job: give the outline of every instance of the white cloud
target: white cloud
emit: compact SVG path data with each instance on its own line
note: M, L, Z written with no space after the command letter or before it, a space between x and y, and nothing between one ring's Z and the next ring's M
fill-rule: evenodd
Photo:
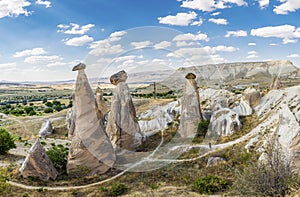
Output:
M208 21L213 23L223 25L227 25L228 23L228 21L226 19L222 18L214 19L216 18L210 18Z
M245 6L248 4L243 0L186 0L182 2L181 7L193 9L200 10L205 12L209 12L218 9L222 9L230 7L230 4L235 4L238 6Z
M209 39L207 35L203 33L191 34L193 33L187 33L185 34L180 34L174 37L173 40L174 41L190 41L195 40L193 41L198 40L196 41L200 40L209 41Z
M47 63L47 67L55 67L64 66L68 64L64 62L63 62L56 62L48 64ZM72 63L72 65L73 65L73 64Z
M197 14L194 12L191 12L187 13L177 13L174 17L173 15L169 15L164 17L158 17L159 23L162 24L174 25L183 26L188 26L195 18L196 20Z
M255 51L252 51L248 52L248 54L247 59L251 59L259 57L257 56L257 52Z
M203 19L200 17L198 21L194 21L190 24L193 26L199 26L203 24Z
M282 4L278 5L280 6L274 6L276 7L272 10L277 14L281 14L284 15L289 13L287 12L294 12L298 9L300 9L300 1L298 0L279 0Z
M246 37L247 36L247 32L242 30L237 30L239 31L227 31L226 35L224 36L227 37L232 37L230 36L237 37Z
M248 46L256 46L256 43L248 43Z
M149 46L153 43L149 41L143 41L141 42L131 42L130 44L136 48L144 48Z
M89 31L89 30L96 25L93 24L89 24L82 26L79 25L74 23L70 23L70 25L63 24L59 24L57 27L59 28L58 32L63 32L65 34L77 34L82 35Z
M277 46L279 45L275 43L271 43L268 45L273 46Z
M162 42L155 44L154 47L156 49L163 49L171 46L171 42L166 41L162 41Z
M270 2L268 1L270 0L258 0L260 8L263 8L268 7Z
M4 64L0 64L0 68L3 69L7 69L16 67L16 63L2 63Z
M85 44L93 41L93 38L86 35L84 35L80 37L75 37L64 41L66 45L71 46L81 46L85 45Z
M34 49L25 50L18 52L17 51L14 55L14 57L23 57L28 56L41 55L46 53L46 51L42 48L32 48Z
M230 46L218 45L220 46L212 47L213 48L209 47L210 48L205 47L206 48L212 51L213 53L218 52L233 52L239 50L239 49L232 46Z
M51 2L46 0L37 0L35 3L39 5L43 5L47 8L50 8L51 6Z
M299 58L300 57L299 54L291 54L286 57L290 58Z
M270 37L281 38L283 39L283 44L292 43L294 43L298 41L294 38L300 38L300 28L296 28L295 26L287 25L282 25L280 26L268 26L256 29L252 29L251 31L251 35L254 36L264 37L266 38Z
M215 12L210 15L212 16L217 16L221 14L221 12Z
M18 17L19 15L23 15L28 16L32 13L25 8L31 5L31 3L26 0L1 0L0 3L0 18L3 18L8 16L11 17Z
M58 62L60 62L64 59L58 56L54 55L55 56L32 56L25 58L24 62L26 63L35 64L48 64Z

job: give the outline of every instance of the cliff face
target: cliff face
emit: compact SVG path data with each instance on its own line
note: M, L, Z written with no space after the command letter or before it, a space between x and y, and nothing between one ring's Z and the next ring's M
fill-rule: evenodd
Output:
M239 86L248 86L257 85L261 86L268 87L272 81L272 76L278 76L284 79L291 79L297 77L300 69L294 66L292 62L287 60L280 60L276 61L256 62L225 63L221 64L214 64L181 68L177 69L176 72L171 75L161 83L165 85L172 89L182 89L182 84L184 84L184 77L187 73L191 72L195 73L198 77L198 81L197 81L200 86L208 86L210 87L222 85Z

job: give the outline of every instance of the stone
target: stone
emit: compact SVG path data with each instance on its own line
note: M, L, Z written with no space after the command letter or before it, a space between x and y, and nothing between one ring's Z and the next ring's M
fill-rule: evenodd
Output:
M242 99L241 99L240 103L235 107L232 110L236 112L239 116L247 116L252 115L253 111L251 107L248 102L247 102Z
M26 157L26 158L21 167L20 170L21 175L25 178L30 177L35 177L40 179L41 180L46 181L50 179L55 180L58 174L58 173L43 147L40 142L38 138L36 141L29 151L29 152Z
M261 93L257 90L253 88L248 88L243 92L243 96L242 97L244 101L248 102L248 104L252 107L250 108L254 108L260 103L261 99Z
M121 71L111 76L111 83L117 86L113 91L113 95L111 99L111 110L109 114L106 129L106 131L115 149L118 148L123 148L129 150L133 150L142 143L142 139L144 135L141 131L136 117L136 113L135 108L133 104L129 89L125 82L127 78L127 74L125 71Z
M194 137L197 133L198 124L202 121L202 117L200 103L200 98L197 84L195 80L196 76L192 73L188 73L186 80L185 85L182 102L181 109L180 124L178 130L178 132L182 138L190 138Z
M72 108L68 109L66 117L66 126L68 130L68 138L71 139L73 138L75 129L75 112L74 105Z
M278 75L275 75L273 78L272 82L270 86L271 91L273 89L275 89L276 90L281 88L281 84L280 79Z
M81 63L77 64L77 65L73 67L72 71L84 70L86 67L86 65L82 63Z
M42 137L44 137L52 134L53 132L53 128L52 124L50 120L45 120L47 121L43 121L45 122L43 123L39 132L39 136Z
M101 88L99 87L97 87L96 90L96 101L100 116L102 123L104 123L106 114L107 114L107 107L103 96L103 92Z
M107 135L102 127L94 94L91 88L86 75L83 69L74 68L78 71L75 87L75 95L74 99L75 113L75 125L74 136L72 139L69 151L67 166L67 173L72 176L96 175L105 173L113 166L116 159L113 147ZM85 68L85 66L80 66L80 68Z
M206 167L211 167L221 164L226 163L226 159L222 157L209 157L207 163Z
M210 135L225 136L229 136L231 135L240 129L242 125L241 125L238 114L232 110L228 108L222 108L217 111L213 112L210 122L207 134L208 136Z
M117 73L113 74L110 78L110 82L114 85L116 85L120 82L126 82L127 78L128 77L126 72L123 70L121 71L120 71Z

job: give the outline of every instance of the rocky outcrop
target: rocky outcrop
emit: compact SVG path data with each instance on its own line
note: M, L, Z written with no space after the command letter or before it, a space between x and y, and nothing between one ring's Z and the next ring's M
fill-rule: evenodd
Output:
M270 86L271 91L272 89L276 89L275 90L282 88L281 87L280 77L277 75L275 75L272 80L272 82Z
M121 71L111 76L110 80L112 84L116 85L116 87L113 91L113 96L111 100L111 110L108 117L108 123L107 121L106 131L112 143L115 148L121 148L129 150L134 150L137 146L141 144L143 136L137 121L135 108L133 104L129 89L125 82L127 78L127 74L125 71Z
M75 88L75 97L74 101L75 111L75 127L74 134L69 151L67 166L67 171L69 175L73 176L92 175L104 173L113 166L116 158L115 157L114 150L110 141L105 132L101 126L98 111L94 94L90 86L86 75L84 71L85 65L83 64L79 64L72 69L78 71Z
M207 163L206 167L211 167L224 163L226 163L226 159L222 157L209 157Z
M192 73L188 73L186 76L186 80L185 84L184 93L182 101L181 110L180 124L178 130L178 132L182 138L190 138L195 136L197 132L198 124L202 121L202 117L200 105L200 100L198 88L196 81L195 82L196 75Z
M43 121L45 122L43 123L39 132L39 136L42 137L44 137L52 134L53 132L53 128L52 124L50 120L45 120L47 121Z
M243 97L242 95L243 100L247 102L251 107L252 108L256 107L260 102L261 100L261 93L257 90L253 88L247 88L243 93Z
M27 156L20 169L21 175L26 178L27 177L35 177L40 179L41 180L46 181L50 179L55 180L58 174L54 166L40 142L38 138L31 148Z
M75 129L75 110L74 106L67 111L66 120L66 126L68 130L68 138L71 139L73 138Z
M232 110L236 112L239 116L247 116L252 115L253 111L249 104L247 103L249 102L247 102L242 99L241 99L240 103L235 107Z
M105 116L107 112L107 107L105 103L104 97L103 96L103 92L101 88L99 87L97 87L96 90L96 101L100 116L102 122L104 123L105 119Z
M207 139L210 139L212 135L213 136L215 137L220 136L229 136L231 135L241 128L242 125L241 125L238 114L232 110L228 108L223 108L219 110L214 112L213 112L207 134Z

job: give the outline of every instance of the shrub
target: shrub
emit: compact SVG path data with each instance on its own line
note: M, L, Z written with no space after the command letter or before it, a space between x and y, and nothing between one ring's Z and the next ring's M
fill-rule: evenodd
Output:
M48 107L52 107L54 105L52 103L48 101L47 103L46 101L45 105Z
M203 136L204 138L206 134L209 126L210 122L209 120L205 120L201 121L198 125L198 126L197 130L198 136Z
M193 185L193 190L194 190L202 194L213 194L213 193L222 191L226 190L229 184L227 181L215 176L211 175L207 176L205 176L195 181Z
M109 196L114 196L112 197L119 196L126 193L128 190L127 186L121 183L114 183L111 188L110 193L109 191Z
M293 174L291 169L289 160L282 152L280 145L276 139L267 140L267 144L264 148L264 158L262 161L258 161L250 163L247 167L240 172L236 172L236 181L234 182L233 189L237 194L244 195L267 196L285 196L289 189L293 179Z
M1 168L0 169L0 194L6 193L5 192L8 188L8 184L5 182L9 180L8 173L7 169Z
M15 148L16 148L16 147L13 136L9 133L6 129L0 128L0 155L6 154L10 149Z
M47 154L54 165L58 172L62 173L66 171L67 160L68 156L68 148L67 148L62 145L56 145L58 146L53 145L52 146L47 152Z
M42 102L44 105L47 101L47 98L43 98Z
M49 107L44 109L44 113L52 113L53 111L53 109Z
M61 105L56 105L54 108L55 110L59 112L59 111L63 110L62 109Z

